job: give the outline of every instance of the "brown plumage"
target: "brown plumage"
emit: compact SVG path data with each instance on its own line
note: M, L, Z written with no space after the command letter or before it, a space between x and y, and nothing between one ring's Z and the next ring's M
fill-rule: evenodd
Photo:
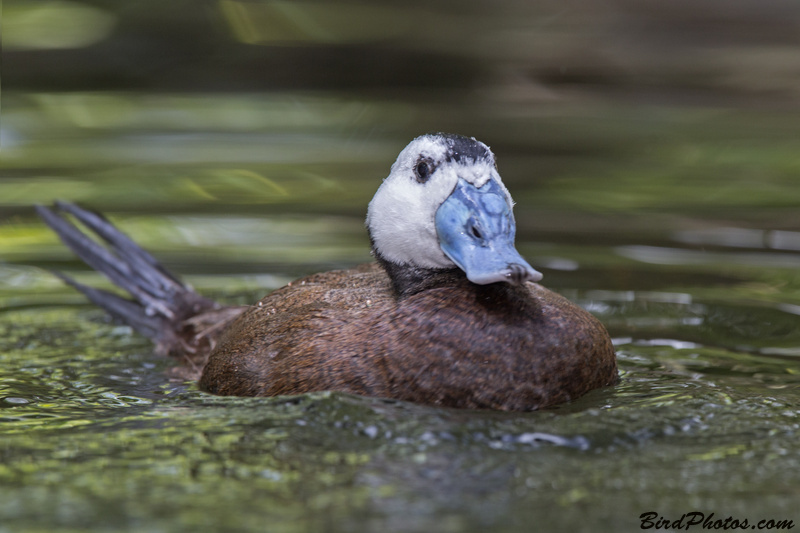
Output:
M251 307L226 307L198 295L101 216L66 203L57 203L54 209L36 207L41 217L76 254L133 296L133 301L62 277L96 303L154 341L157 351L177 356L186 363L177 374L199 380L200 388L219 395L270 396L332 390L450 407L531 410L560 404L617 381L616 359L610 338L601 323L586 311L535 282L541 277L514 249L510 197L498 177L489 148L471 138L433 134L416 139L401 154L370 206L369 230L377 263L309 276L276 290ZM58 212L69 214L108 244L107 249L88 237ZM419 244L395 233L395 226L419 235ZM401 207L385 191L401 196ZM445 216L437 217L446 202ZM380 209L391 211L385 218Z
M386 272L375 263L353 269L313 275L273 292L238 317L225 332L210 357L199 383L202 388L217 395L268 396L330 390L454 407L529 410L558 404L578 397L593 389L614 383L617 375L614 351L605 329L596 318L557 294L535 283L474 285L462 275L443 274L436 287L403 297L396 297Z

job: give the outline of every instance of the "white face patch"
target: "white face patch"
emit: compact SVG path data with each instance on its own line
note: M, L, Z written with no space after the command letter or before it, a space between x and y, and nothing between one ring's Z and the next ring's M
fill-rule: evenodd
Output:
M382 183L369 205L366 222L376 250L383 258L396 264L409 265L425 268L450 268L456 266L441 250L435 226L435 214L439 207L454 190L460 178L479 188L491 179L497 182L506 195L509 205L513 205L509 193L503 184L495 167L494 156L486 145L475 140L440 134L431 134L416 138L401 152L392 167L390 174ZM427 182L419 183L415 169L421 160L429 161L433 170Z

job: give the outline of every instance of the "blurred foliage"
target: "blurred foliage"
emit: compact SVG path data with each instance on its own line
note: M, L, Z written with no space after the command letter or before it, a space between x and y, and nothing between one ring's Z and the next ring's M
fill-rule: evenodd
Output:
M4 25L3 30L3 44L6 51L13 50L82 48L104 40L110 36L114 28L115 17L107 11L92 7L84 3L61 0L24 2L15 1L6 2L3 12Z

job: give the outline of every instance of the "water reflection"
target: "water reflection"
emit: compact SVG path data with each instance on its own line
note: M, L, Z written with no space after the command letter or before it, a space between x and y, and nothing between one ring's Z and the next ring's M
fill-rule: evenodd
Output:
M709 252L705 251L638 245L617 247L617 254L642 262L665 265L687 265L720 264L732 263L740 265L786 268L797 268L800 264L800 255L788 254L742 253Z
M533 523L543 530L616 531L635 529L642 511L679 516L690 509L749 517L797 518L800 416L799 249L797 17L800 4L775 0L756 2L537 2L468 0L456 3L211 1L207 2L8 1L3 3L3 100L0 139L0 529L140 530L297 531L529 531ZM439 129L475 136L493 146L504 181L515 196L520 250L545 273L544 283L598 315L615 339L622 376L620 384L551 411L526 414L459 412L338 395L269 399L214 398L168 378L149 345L127 328L115 325L47 272L55 267L90 285L98 284L33 217L29 205L67 199L101 210L201 292L244 305L299 275L369 261L364 209L399 149L415 135Z
M742 248L757 248L796 251L800 250L800 231L766 230L747 228L719 227L696 230L676 232L673 238L678 242L695 245L709 245Z
M406 35L418 17L397 6L362 3L343 3L331 4L316 2L306 2L302 3L281 1L259 2L232 0L219 0L219 8L235 39L246 44L269 45L295 45L310 44L323 45L381 41Z

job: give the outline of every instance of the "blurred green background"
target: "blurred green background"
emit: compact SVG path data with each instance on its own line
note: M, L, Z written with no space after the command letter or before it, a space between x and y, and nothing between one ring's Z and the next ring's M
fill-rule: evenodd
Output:
M427 531L639 531L639 514L653 510L674 520L687 512L800 522L798 428L800 265L800 4L792 0L536 1L501 0L328 2L247 0L135 1L6 0L2 5L0 159L0 531ZM203 293L227 302L248 303L297 276L371 260L363 220L367 203L399 151L417 134L442 130L476 137L491 146L517 205L518 247L552 287L596 314L615 338L623 378L621 384L550 412L514 415L456 412L328 394L274 400L214 398L168 380L147 342L92 308L48 272L55 267L98 286L106 283L79 263L34 216L31 205L64 198L101 211Z

